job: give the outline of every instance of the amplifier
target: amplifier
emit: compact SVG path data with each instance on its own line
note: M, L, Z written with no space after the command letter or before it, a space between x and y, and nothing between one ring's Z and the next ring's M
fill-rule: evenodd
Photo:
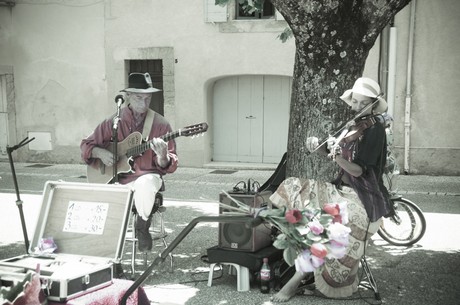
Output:
M219 223L219 247L225 249L231 249L240 251L255 252L262 248L266 247L272 244L271 227L265 223L253 228L247 228L244 223ZM273 193L269 191L263 191L265 192L251 194L243 193L228 193L231 197L240 202L253 208L259 208L264 205L268 204L270 195ZM223 193L220 193L219 198L221 203L232 206L237 206L234 202ZM230 212L233 210L228 210L221 206L219 209L219 214L226 212Z

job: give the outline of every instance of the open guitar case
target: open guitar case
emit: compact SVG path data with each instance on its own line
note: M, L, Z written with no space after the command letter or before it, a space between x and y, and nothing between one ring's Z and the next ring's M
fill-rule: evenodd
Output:
M274 172L270 178L260 187L260 191L266 191L266 190L270 191L274 193L282 182L286 179L286 170L287 156L287 152L283 154L282 158Z

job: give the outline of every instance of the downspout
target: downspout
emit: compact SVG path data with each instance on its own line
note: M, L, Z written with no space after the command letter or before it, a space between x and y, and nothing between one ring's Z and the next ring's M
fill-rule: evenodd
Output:
M387 27L383 30L381 34L380 53L379 57L380 61L379 68L379 83L384 93L388 106L387 112L393 119L394 115L395 93L396 70L397 42L397 30L394 26L394 19L392 19Z
M410 19L409 30L409 43L408 47L407 70L406 87L405 110L404 133L405 137L404 148L404 173L409 175L409 154L410 146L411 108L412 94L411 90L412 82L412 72L413 54L413 50L415 22L415 10L416 0L412 0L411 3Z
M391 24L389 38L389 47L388 66L388 70L387 95L388 109L387 113L394 118L395 91L396 75L396 66L397 44L397 30L394 26L393 21Z

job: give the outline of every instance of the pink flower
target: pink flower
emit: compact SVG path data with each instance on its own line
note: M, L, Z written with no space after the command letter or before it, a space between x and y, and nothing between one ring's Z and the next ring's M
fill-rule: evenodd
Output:
M324 228L321 224L317 219L314 219L314 220L309 223L308 224L309 229L310 227L311 233L312 231L315 235L319 235L324 232Z
M333 216L339 215L340 213L340 208L338 204L335 204L329 203L324 205L323 210L327 213Z
M346 224L348 223L348 219L347 202L342 202L337 204L329 203L324 205L323 209L324 211L332 216L334 216L333 221L334 223L338 222L339 223Z
M339 213L339 215L335 215L333 219L333 223L342 223L342 217Z
M323 244L319 243L315 243L311 246L310 250L313 255L319 258L323 259L328 254L328 250L327 249Z
M294 210L289 210L285 213L285 217L288 222L292 224L298 223L302 218L302 216L301 212L297 209L292 209Z

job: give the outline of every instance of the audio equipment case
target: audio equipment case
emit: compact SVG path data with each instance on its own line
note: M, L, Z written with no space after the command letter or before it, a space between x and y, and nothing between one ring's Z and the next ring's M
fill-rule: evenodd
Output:
M255 252L262 248L266 247L272 244L272 233L271 228L268 224L263 223L256 227L252 228L248 228L242 223L219 223L219 248L224 249L252 252ZM254 193L240 192L227 192L234 199L254 209L260 208L265 205L271 206L269 199L272 192L268 191L261 192ZM220 193L219 198L221 203L232 206L237 206L234 202L223 193ZM226 212L232 212L221 206L219 209L219 214L222 214Z
M36 270L39 266L40 281L48 300L63 302L112 284L114 264L120 262L123 252L126 230L131 209L133 192L129 186L119 185L61 182L48 181L45 185L40 212L31 243L29 247L29 253L0 261L0 279L6 273L10 279L12 274L25 274L29 270ZM54 245L58 247L50 254L43 245L44 240L50 241L54 239ZM48 248L53 244L48 243Z

